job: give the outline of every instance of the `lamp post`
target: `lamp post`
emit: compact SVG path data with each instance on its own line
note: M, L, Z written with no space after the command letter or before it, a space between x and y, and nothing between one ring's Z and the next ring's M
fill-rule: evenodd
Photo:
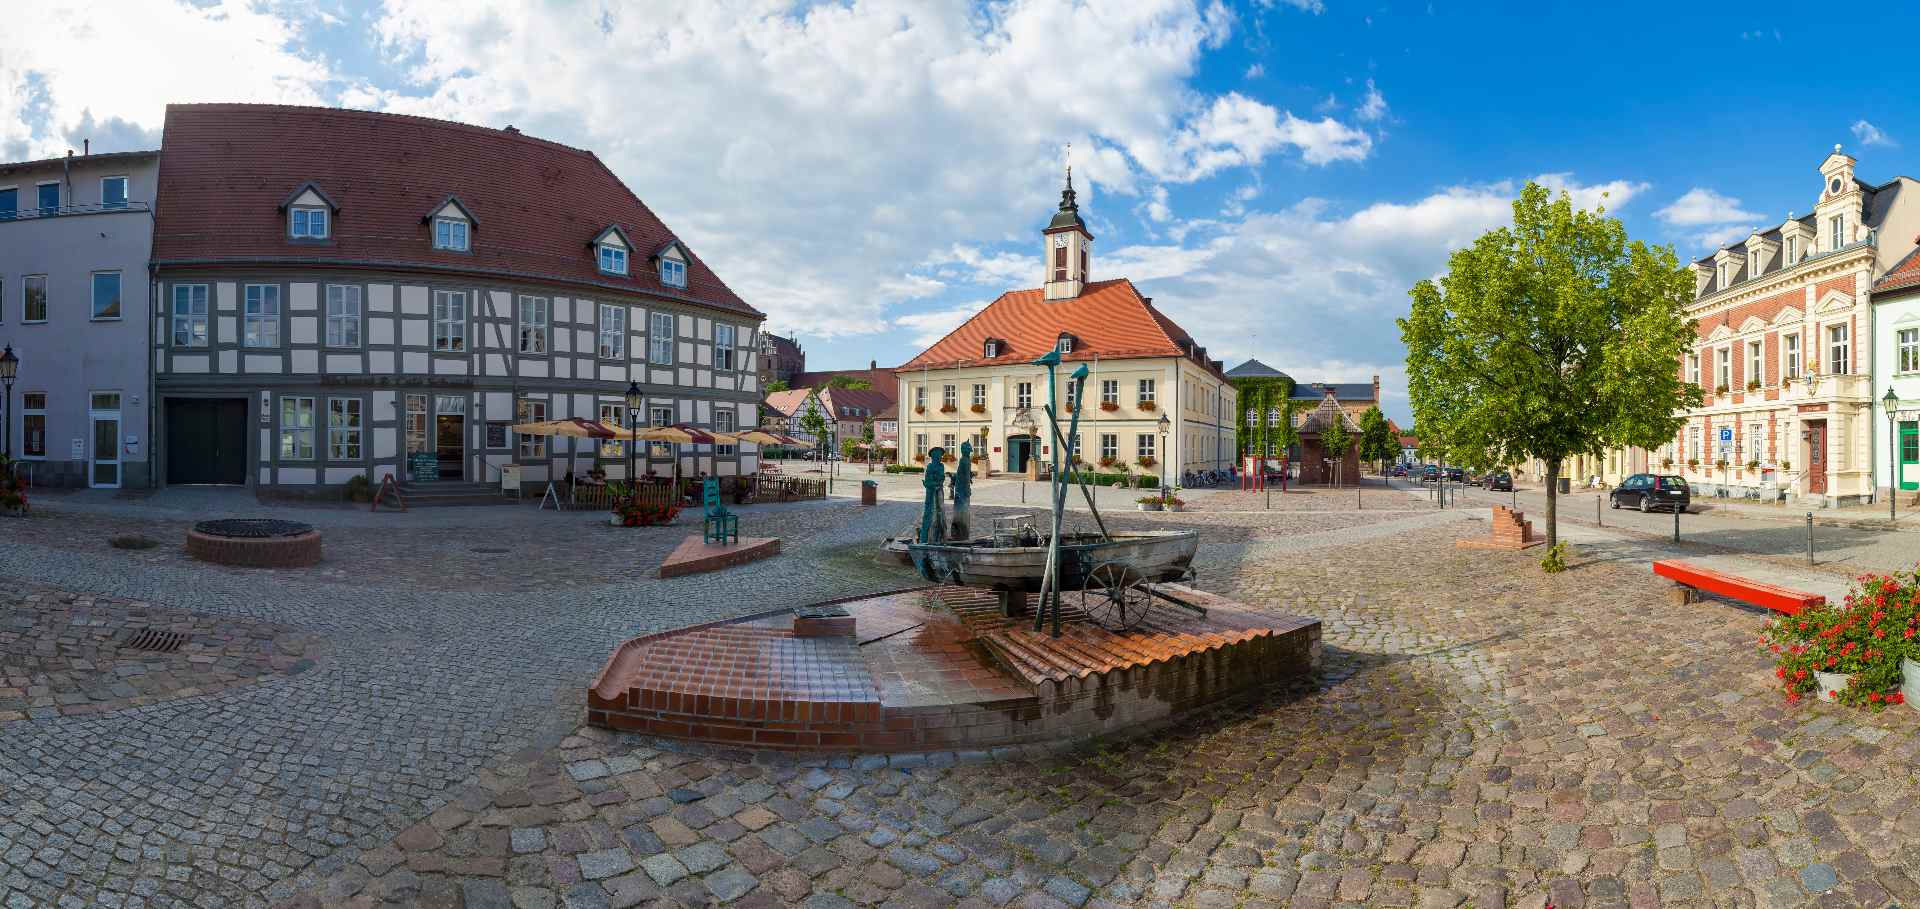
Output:
M627 411L627 422L629 430L629 438L626 443L627 451L627 465L626 478L629 485L637 493L636 457L637 437L637 413L644 400L644 396L636 381L630 381L629 388L625 391L624 400Z
M1897 433L1896 412L1900 399L1890 385L1882 400L1889 427L1889 498L1890 520L1897 521L1897 493L1899 485L1898 451L1899 443Z
M1156 424L1160 442L1159 450L1162 461L1160 465L1160 494L1163 501L1167 498L1168 492L1167 475L1170 464L1170 451L1166 444L1171 424L1167 415L1163 412Z
M4 438L4 455L11 459L11 390L17 375L19 359L8 344L0 355L0 383L4 383L5 393L5 403L4 418L0 420L0 432Z

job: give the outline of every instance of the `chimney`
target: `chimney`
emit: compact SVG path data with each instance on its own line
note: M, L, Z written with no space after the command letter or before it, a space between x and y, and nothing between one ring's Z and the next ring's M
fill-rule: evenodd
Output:
M90 138L83 139L83 157L90 156Z
M503 131L510 134L518 135L522 132L518 128L510 124L503 128Z
M1373 402L1377 405L1381 399L1380 390L1380 378L1376 373L1372 380Z

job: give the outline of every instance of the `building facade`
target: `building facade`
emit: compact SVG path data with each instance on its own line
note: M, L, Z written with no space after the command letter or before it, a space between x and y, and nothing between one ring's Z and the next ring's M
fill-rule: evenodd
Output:
M1876 406L1876 314L1870 297L1875 281L1912 252L1920 230L1920 183L1902 176L1876 186L1855 178L1856 159L1836 148L1818 166L1821 184L1812 214L1763 229L1694 263L1697 296L1687 313L1697 321L1698 342L1678 366L1685 380L1698 384L1706 398L1673 441L1658 453L1658 470L1679 472L1710 494L1791 498L1821 505L1871 500L1875 494L1877 435L1886 433Z
M1179 477L1180 471L1231 466L1234 459L1236 395L1219 362L1124 278L1090 280L1092 235L1080 217L1070 175L1058 210L1042 234L1042 287L1006 292L931 347L897 369L900 463L922 463L935 446L957 454L958 445L969 440L989 471L1024 472L1051 459L1056 447L1043 410L1050 400L1058 401L1060 433L1066 433L1073 409L1081 409L1079 437L1067 443L1084 462ZM1045 369L1032 362L1051 351L1060 353L1059 386L1049 392ZM1069 374L1083 362L1090 368L1083 401L1073 399Z
M151 343L147 267L153 232L158 151L84 155L0 166L0 338L21 361L6 420L6 449L23 462L34 486L146 487L150 482L152 400L146 352Z
M761 387L766 387L775 382L784 382L789 388L802 386L798 379L806 369L806 356L804 350L795 339L763 331L760 336L760 357L757 369Z
M1920 505L1920 249L1915 249L1875 282L1873 296L1874 349L1873 364L1877 430L1874 460L1878 493L1898 495L1903 505ZM1893 396L1891 403L1885 398L1889 391Z
M166 483L246 484L295 491L337 486L357 477L499 482L510 464L531 484L600 466L612 477L624 474L625 453L619 444L512 434L514 423L574 417L624 423L630 384L646 397L640 420L648 424L685 423L726 431L746 427L756 419L760 313L740 299L591 153L497 129L387 114L260 105L173 105L167 109L153 250L155 313L150 355L159 407L156 471ZM640 469L724 475L755 469L754 446L650 446L639 454Z

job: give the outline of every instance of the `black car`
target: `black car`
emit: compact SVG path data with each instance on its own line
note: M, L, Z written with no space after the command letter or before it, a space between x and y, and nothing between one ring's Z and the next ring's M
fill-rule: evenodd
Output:
M1503 471L1488 475L1485 488L1489 491L1513 491L1512 476L1508 473Z
M1643 512L1659 509L1685 512L1690 502L1690 489L1684 477L1670 475L1634 474L1609 493L1610 504L1615 510L1624 506L1636 507Z
M1447 467L1445 470L1447 480L1453 482L1462 482L1464 479L1464 469L1460 467Z

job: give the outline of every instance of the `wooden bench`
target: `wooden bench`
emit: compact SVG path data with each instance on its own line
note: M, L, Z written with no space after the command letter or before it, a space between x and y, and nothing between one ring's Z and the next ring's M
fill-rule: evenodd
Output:
M1697 600L1696 591L1704 591L1792 615L1806 609L1821 606L1826 602L1824 596L1734 576L1679 560L1657 560L1652 563L1653 574L1674 581L1677 604L1683 605Z

